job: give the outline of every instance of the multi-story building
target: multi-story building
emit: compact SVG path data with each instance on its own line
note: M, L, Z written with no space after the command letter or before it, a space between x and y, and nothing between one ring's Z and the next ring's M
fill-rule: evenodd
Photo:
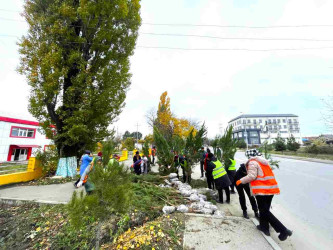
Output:
M38 131L39 127L39 122L0 116L0 162L9 161L21 161L28 160L31 155L33 155L35 150L39 148L43 150L46 147L51 144L51 140L49 139Z
M274 142L278 135L285 139L289 138L292 134L294 136L297 142L302 143L302 137L301 139L299 120L297 115L291 114L243 114L229 121L228 126L233 125L233 138L238 139L244 139L250 145L260 145L266 141L270 144Z

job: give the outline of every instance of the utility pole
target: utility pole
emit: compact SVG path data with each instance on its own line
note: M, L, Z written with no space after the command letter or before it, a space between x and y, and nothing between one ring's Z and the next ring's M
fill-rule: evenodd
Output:
M138 143L138 127L140 126L137 122L136 126L137 128L136 133L137 145Z

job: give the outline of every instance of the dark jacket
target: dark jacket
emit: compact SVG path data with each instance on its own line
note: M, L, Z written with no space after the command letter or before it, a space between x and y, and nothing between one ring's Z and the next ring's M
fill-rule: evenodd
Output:
M247 173L246 169L245 164L241 164L238 170L237 170L234 178L235 182L238 180L239 180L247 175Z
M231 185L231 182L227 174L225 174L225 175L219 178L215 179L214 180L216 188L217 189L222 189L227 187ZM207 168L206 172L212 174L213 171L216 166L214 166L216 165L212 162L217 160L216 159L214 156L211 161L207 161Z
M137 162L136 161L141 159L141 157L139 154L138 158L135 154L133 158L133 163Z

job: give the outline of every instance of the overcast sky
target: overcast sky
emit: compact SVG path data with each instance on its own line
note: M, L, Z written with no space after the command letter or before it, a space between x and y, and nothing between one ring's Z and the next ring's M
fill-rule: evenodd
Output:
M136 124L139 123L139 130L145 134L150 132L145 117L146 112L153 107L157 108L159 97L163 91L168 91L171 102L171 110L179 116L207 122L209 136L214 137L221 128L225 128L229 120L243 113L253 114L258 113L291 113L299 116L302 136L333 132L327 129L322 118L324 106L322 100L333 94L333 1L329 0L281 0L277 1L257 0L142 0L141 16L143 22L134 55L131 59L132 84L127 94L126 105L115 126L121 134L127 130L132 132L136 130ZM26 34L27 26L24 22L12 21L4 19L23 20L17 11L22 11L23 0L0 0L0 73L1 77L0 114L10 116L19 115L25 118L31 118L27 110L29 89L24 77L19 75L15 70L19 62L16 42L17 38L9 36L20 36ZM218 39L198 37L153 35L147 33L211 36L226 38L243 38L238 40ZM223 26L251 26L252 28L205 26L167 26L150 24L205 24ZM161 47L191 49L211 49L209 50L175 50L150 47ZM268 38L274 40L244 40L244 38ZM293 28L289 27L254 28L269 26L298 26ZM303 25L332 25L324 27L308 27ZM238 49L260 50L270 51L247 51Z

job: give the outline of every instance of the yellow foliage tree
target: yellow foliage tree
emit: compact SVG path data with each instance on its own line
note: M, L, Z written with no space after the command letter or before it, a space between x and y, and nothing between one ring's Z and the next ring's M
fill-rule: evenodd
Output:
M182 118L178 118L172 114L170 106L170 99L167 95L167 91L166 91L162 93L158 107L156 124L158 128L162 131L165 136L167 135L171 136L171 137L175 135L179 136L183 138L189 135L190 131L194 130L194 137L196 133L197 132L193 125L186 119Z

